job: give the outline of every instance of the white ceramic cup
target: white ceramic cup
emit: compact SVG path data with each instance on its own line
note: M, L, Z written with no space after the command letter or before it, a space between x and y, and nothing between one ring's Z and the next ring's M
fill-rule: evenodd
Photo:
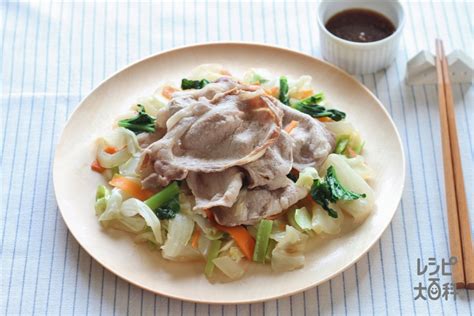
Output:
M385 68L391 64L396 56L405 20L404 11L402 5L397 1L367 0L363 1L351 0L323 0L319 6L318 11L318 23L320 34L321 51L324 59L342 68L352 74L363 74L372 73ZM345 40L334 35L326 29L325 24L331 17L340 12L349 9L357 9L355 8L373 10L386 16L394 25L396 29L394 33L387 37L379 41L362 43Z

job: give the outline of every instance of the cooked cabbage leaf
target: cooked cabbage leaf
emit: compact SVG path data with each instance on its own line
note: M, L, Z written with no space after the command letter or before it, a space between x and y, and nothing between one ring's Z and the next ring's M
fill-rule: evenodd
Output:
M331 217L335 218L339 217L338 216L337 212L332 209L329 205L330 202L334 203L340 200L355 200L361 198L365 198L367 194L358 194L348 190L344 188L338 180L336 174L335 168L331 165L327 170L326 175L324 179L315 179L311 188L310 193L314 201L323 207L328 213Z

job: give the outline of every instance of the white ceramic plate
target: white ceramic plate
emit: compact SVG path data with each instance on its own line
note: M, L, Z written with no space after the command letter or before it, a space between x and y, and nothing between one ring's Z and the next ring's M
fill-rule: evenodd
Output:
M381 103L370 91L343 71L325 62L304 54L276 47L255 44L237 43L216 43L183 47L155 55L128 66L103 82L82 101L69 119L58 144L54 164L54 183L57 201L66 224L75 238L88 253L106 268L131 283L156 293L188 301L223 304L256 302L293 294L317 285L337 275L354 263L377 241L390 222L397 208L402 192L405 173L405 164L402 146L396 127ZM95 139L110 130L117 116L127 111L137 98L151 94L156 88L159 81L170 79L182 79L192 68L203 63L220 63L232 72L242 72L251 67L266 68L277 74L297 76L308 74L312 76L315 89L325 93L329 102L347 113L348 119L354 123L366 141L364 152L367 162L376 171L376 178L371 183L376 195L376 206L372 213L362 225L338 238L327 240L307 251L305 268L285 273L273 273L269 266L252 264L243 279L229 283L211 283L203 276L203 263L177 263L164 260L157 251L149 251L146 245L136 245L128 234L116 231L104 231L97 221L94 211L94 198L97 185L104 181L100 175L90 170L90 163L95 159Z

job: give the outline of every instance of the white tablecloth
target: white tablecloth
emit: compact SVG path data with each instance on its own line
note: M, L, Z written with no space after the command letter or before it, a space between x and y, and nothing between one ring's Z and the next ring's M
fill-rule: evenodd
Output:
M372 249L356 264L330 281L295 296L251 305L213 306L183 302L149 293L127 283L105 270L83 250L69 233L58 211L54 196L51 173L52 159L56 142L67 117L83 97L100 82L122 67L145 56L178 46L199 42L232 40L277 44L320 57L316 17L316 3L290 2L241 3L237 2L194 2L164 3L1 3L2 65L2 129L2 255L1 314L83 315L88 314L186 314L232 315L371 314L473 314L472 292L458 291L457 300L414 300L414 288L420 282L427 286L427 277L417 276L417 257L426 263L429 257L436 257L438 262L449 256L436 86L430 85L411 87L404 84L405 62L421 49L434 49L434 37L443 37L448 53L453 48L463 48L473 56L473 3L469 1L405 3L407 22L396 63L384 72L357 77L376 94L390 112L401 134L407 160L407 179L402 201L392 223ZM453 88L471 218L473 217L474 135L473 89L471 84L455 84ZM449 277L440 276L442 282L449 282Z

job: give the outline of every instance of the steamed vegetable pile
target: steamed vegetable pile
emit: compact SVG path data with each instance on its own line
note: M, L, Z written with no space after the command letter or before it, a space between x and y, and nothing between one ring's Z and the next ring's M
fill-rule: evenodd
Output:
M243 277L249 261L261 264L270 264L274 271L288 271L304 266L304 252L307 241L318 236L328 236L340 234L344 223L351 225L360 223L369 215L374 203L374 193L366 181L374 176L361 155L364 145L359 133L346 119L346 113L328 107L323 94L314 92L311 86L311 77L305 75L295 80L285 76L273 77L264 70L250 69L239 81L263 87L268 95L272 95L288 106L323 122L336 137L336 146L319 170L308 168L299 173L294 171L288 175L296 184L309 190L308 196L280 214L262 220L255 225L229 227L218 225L211 211L193 212L194 198L185 182L174 181L158 192L143 188L137 169L143 149L139 140L141 134L156 132L155 121L160 118L160 110L165 108L172 92L179 90L200 89L209 83L229 73L219 65L200 65L177 85L166 83L154 94L137 102L128 118L119 120L116 127L107 135L99 139L96 159L90 168L103 175L109 185L98 185L95 201L96 214L101 225L105 228L112 228L132 233L135 242L148 244L151 249L160 250L165 259L176 261L202 261L205 275L213 279L219 275L232 279ZM284 128L288 133L299 124L294 121Z

